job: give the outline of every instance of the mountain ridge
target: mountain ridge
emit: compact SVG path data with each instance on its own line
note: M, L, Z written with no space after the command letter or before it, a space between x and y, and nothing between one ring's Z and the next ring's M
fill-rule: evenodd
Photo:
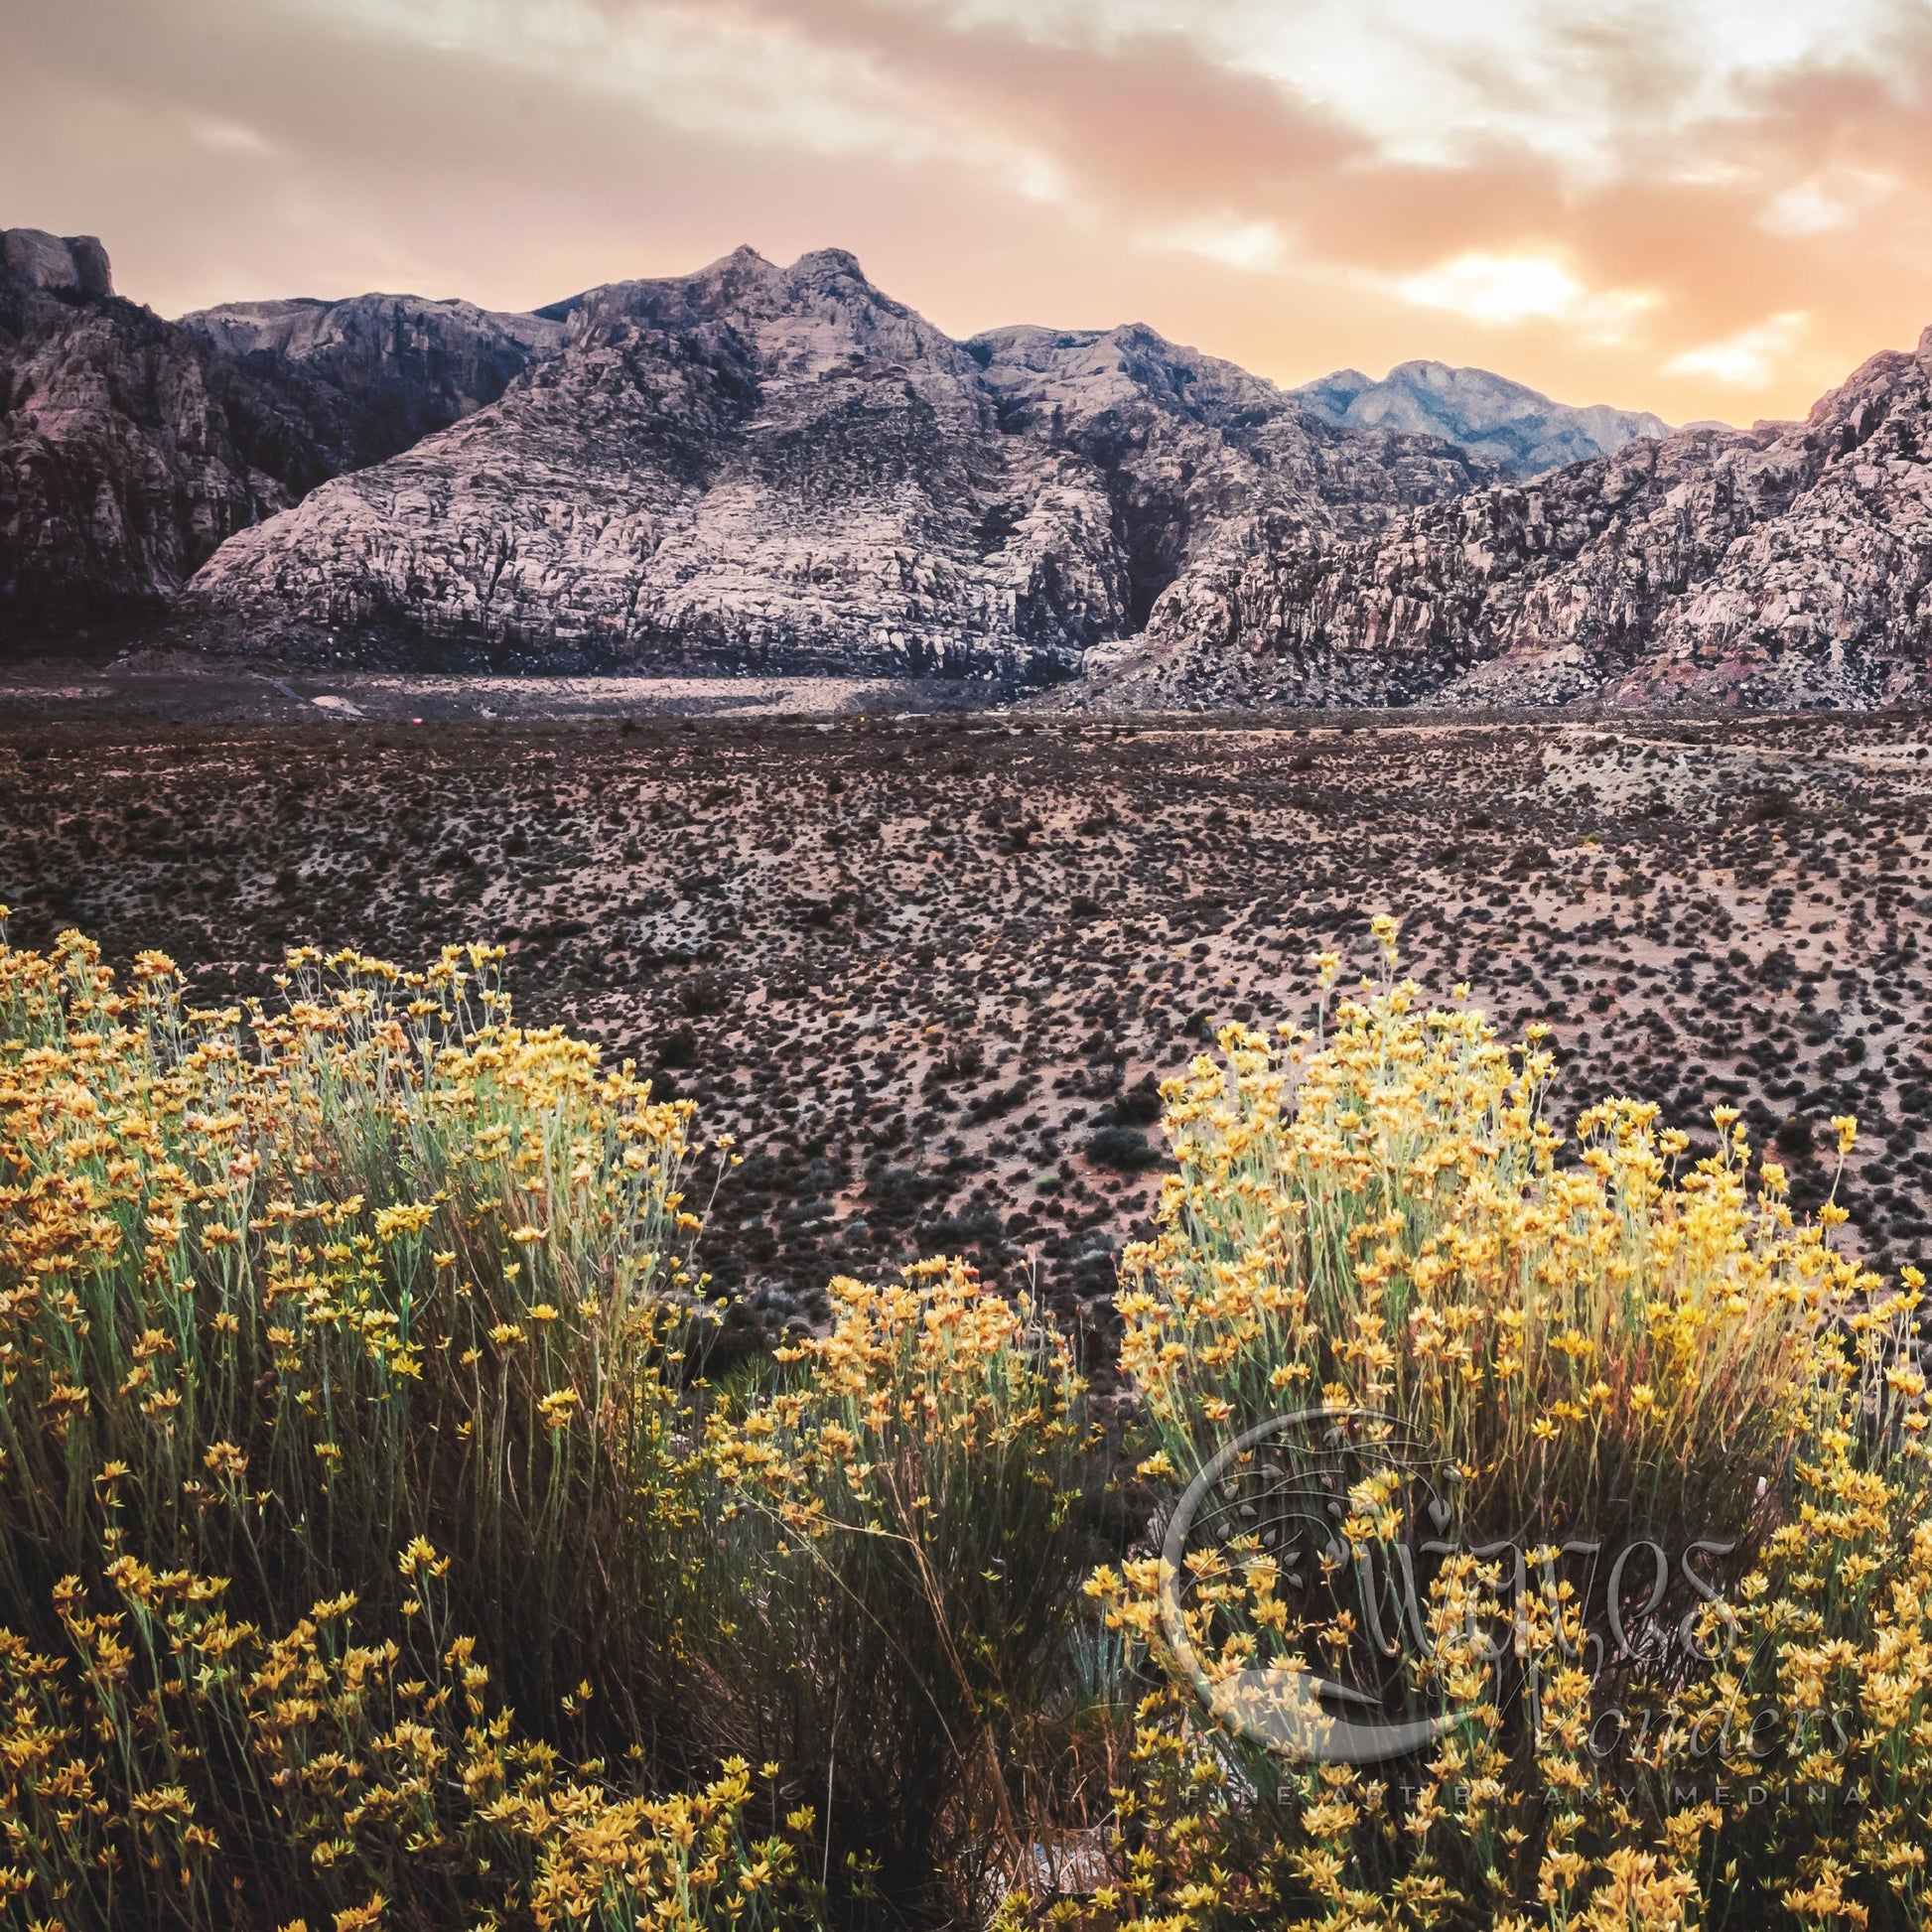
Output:
M689 275L610 284L573 300L562 350L520 375L494 405L383 465L337 479L286 515L231 539L199 574L184 604L188 619L313 653L364 638L490 662L720 660L751 665L1035 679L1072 676L1088 648L1132 636L1178 573L1244 548L1259 516L1343 535L1378 528L1389 513L1487 482L1491 472L1437 440L1334 430L1263 380L1135 327L1105 332L1003 331L961 345L871 283L847 250L816 250L783 268L743 248Z
M1557 403L1539 391L1487 370L1417 358L1397 365L1379 382L1350 367L1289 390L1336 426L1351 428L1382 426L1439 435L1491 460L1508 479L1520 482L1573 463L1610 455L1632 440L1664 438L1670 427L1650 412L1620 410L1604 404L1580 406Z
M1881 350L1818 402L1803 423L1685 429L1522 484L1504 482L1417 511L1377 537L1327 548L1257 548L1233 572L1157 612L1131 660L1113 666L1075 701L1097 707L1354 704L1538 705L1596 700L1650 706L1733 704L1764 708L1863 708L1932 702L1932 328L1913 351Z
M1489 372L1406 362L1378 383L1350 369L1290 390L1137 324L1074 332L1020 324L957 342L871 282L848 250L822 248L782 268L746 247L688 275L613 282L522 315L396 295L229 304L168 322L117 296L98 240L12 229L0 236L0 619L86 621L105 614L166 618L168 638L193 647L316 660L521 667L710 665L988 677L1006 688L1058 683L1047 703L1091 708L1617 703L1859 706L1932 702L1932 341L1872 357L1798 424L1667 427L1641 412L1571 408ZM1587 445L1599 453L1547 471L1544 458Z

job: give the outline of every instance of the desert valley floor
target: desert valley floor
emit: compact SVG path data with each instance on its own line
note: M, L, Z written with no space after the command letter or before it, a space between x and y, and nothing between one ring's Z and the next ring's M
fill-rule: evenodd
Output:
M1075 720L1019 716L597 718L72 723L56 708L0 726L0 888L15 944L43 945L69 924L94 934L117 965L149 945L175 954L208 1002L263 989L285 945L316 940L417 962L447 940L502 938L519 1016L578 1029L698 1103L706 1133L736 1136L744 1164L721 1178L701 1260L760 1324L806 1314L829 1275L884 1270L916 1251L964 1250L1009 1285L1028 1274L1103 1347L1115 1250L1148 1224L1164 1158L1153 1084L1200 1051L1215 1020L1307 1020L1317 949L1371 965L1370 914L1399 915L1407 967L1442 999L1459 979L1510 1033L1547 1021L1563 1062L1552 1104L1561 1117L1610 1091L1650 1098L1709 1147L1711 1107L1733 1103L1815 1206L1836 1157L1831 1115L1857 1113L1863 1134L1842 1189L1856 1239L1878 1261L1923 1259L1932 1243L1932 963L1920 941L1931 907L1932 718L1516 723Z

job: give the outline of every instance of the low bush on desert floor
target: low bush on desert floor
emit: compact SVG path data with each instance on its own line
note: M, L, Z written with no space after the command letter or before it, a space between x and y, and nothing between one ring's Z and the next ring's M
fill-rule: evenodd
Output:
M563 1034L516 1025L486 949L451 950L425 971L297 953L275 1003L193 1012L168 961L147 955L122 986L76 934L48 954L0 951L0 1899L20 1927L640 1927L973 1922L1222 1927L1918 1926L1932 1807L1932 1535L1911 1328L1919 1282L1890 1291L1801 1222L1726 1116L1707 1159L1631 1102L1587 1110L1569 1147L1543 1111L1550 1058L1397 979L1389 966L1307 1036L1233 1030L1166 1093L1173 1175L1156 1239L1124 1260L1121 1438L1049 1324L940 1260L888 1285L835 1282L827 1331L727 1367L695 1243L696 1123ZM1239 1523L1163 1578L1161 1513L1233 1438L1290 1410L1351 1418L1358 1448L1417 1447L1444 1473L1439 1566L1410 1609L1428 1642L1373 1657L1392 1699L1437 1721L1399 1763L1312 1761L1247 1740L1222 1694L1363 1656L1345 1586L1415 1546L1400 1487L1371 1474L1337 1494L1327 1567L1307 1579ZM1705 1587L1658 1592L1658 1644L1637 1652L1566 1551L1586 1540L1707 1549Z

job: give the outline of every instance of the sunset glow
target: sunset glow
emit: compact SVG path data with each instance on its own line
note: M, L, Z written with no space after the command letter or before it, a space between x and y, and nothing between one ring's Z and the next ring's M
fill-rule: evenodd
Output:
M1022 320L1075 327L1137 320L1286 382L1422 355L1496 368L1568 399L1649 408L1674 421L1795 414L1876 348L1909 345L1932 316L1931 12L1898 0L1693 0L1585 6L1530 0L8 0L7 220L105 240L122 290L165 314L248 296L399 289L526 308L605 280L688 271L746 241L777 260L826 244L851 248L881 285L956 335Z

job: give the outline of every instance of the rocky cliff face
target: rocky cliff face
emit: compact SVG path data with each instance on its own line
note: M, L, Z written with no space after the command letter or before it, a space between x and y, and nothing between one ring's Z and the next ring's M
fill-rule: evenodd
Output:
M224 538L290 502L284 483L248 463L197 348L148 311L113 297L105 254L92 238L62 239L26 229L0 236L0 622L46 624L158 610Z
M1298 540L1378 531L1401 509L1447 498L1496 476L1486 463L1446 447L1438 438L1377 429L1351 434L1325 423L1271 384L1229 363L1169 343L1142 325L1101 332L1055 332L1031 326L990 332L965 345L983 370L1004 427L1081 456L1102 475L1131 580L1131 629L1143 628L1160 599L1177 584L1229 567L1273 529Z
M1137 654L1083 695L1101 704L1546 704L1599 696L1616 702L1857 707L1932 700L1932 330L1913 353L1880 353L1818 404L1804 424L1762 424L1749 433L1703 428L1630 443L1612 455L1522 485L1500 484L1416 511L1374 538L1259 548L1210 595L1163 602Z
M0 624L45 629L165 610L196 569L229 536L290 505L325 479L388 456L493 399L525 365L560 345L564 328L553 318L492 316L466 304L371 296L347 302L240 305L169 323L113 294L108 260L98 241L15 228L0 235Z
M186 641L306 655L527 665L711 663L1072 680L1055 701L1106 707L1618 701L1827 705L1932 702L1931 346L1875 357L1799 424L1659 433L1655 419L1561 407L1482 372L1408 364L1379 385L1347 372L1295 394L1136 327L1072 333L1016 327L957 344L870 284L849 255L828 249L780 269L747 249L691 277L614 284L527 317L394 296L228 306L169 324L115 297L99 243L15 229L0 237L0 624L168 608ZM1606 452L1546 473L1544 463L1588 446Z
M232 304L184 316L177 326L208 346L210 365L253 389L246 415L261 448L250 452L260 467L281 478L298 497L333 476L380 462L495 400L524 368L562 347L565 326L554 316L499 314L460 301L431 301L412 296L367 295L339 301L298 300Z
M189 610L218 636L238 625L295 649L408 649L410 639L504 660L710 661L1023 676L1070 673L1089 647L1132 635L1173 581L1213 561L1225 569L1269 518L1323 532L1378 529L1394 510L1487 481L1488 469L1429 438L1336 432L1258 379L1136 328L1086 336L1017 329L958 345L869 283L849 254L822 250L783 270L744 250L695 276L595 290L572 307L565 349L518 380L493 407L392 462L322 488L298 510L226 547L195 584Z
M1326 422L1349 430L1387 429L1442 438L1489 463L1505 478L1523 481L1571 464L1610 455L1633 440L1664 438L1670 430L1657 416L1597 405L1581 408L1560 404L1534 390L1484 370L1418 359L1396 366L1380 383L1353 369L1339 371L1289 392Z
M1034 658L1069 669L1085 643L1121 629L1128 594L1105 491L1090 467L1001 430L973 359L958 345L867 283L849 256L828 250L780 270L746 249L696 276L594 290L572 311L565 350L522 375L497 403L392 461L319 488L299 509L225 547L194 584L190 616L278 636L290 650L372 639L389 654L411 642L512 662L708 660L1023 672Z

